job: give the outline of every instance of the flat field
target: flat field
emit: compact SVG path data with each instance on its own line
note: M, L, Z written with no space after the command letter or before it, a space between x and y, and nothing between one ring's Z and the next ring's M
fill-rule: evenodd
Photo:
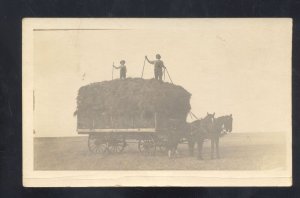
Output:
M210 140L205 141L204 145L203 154L204 160L197 160L196 157L190 157L188 154L188 147L185 143L178 147L180 152L178 157L170 160L165 153L157 152L155 156L144 156L139 151L136 143L129 144L121 154L112 154L108 155L94 154L89 151L87 145L87 137L60 137L54 138L50 137L44 138L38 137L34 138L34 169L37 170L275 170L284 170L286 166L286 142L284 133L230 133L220 139L220 159L210 159ZM195 148L195 155L197 153Z

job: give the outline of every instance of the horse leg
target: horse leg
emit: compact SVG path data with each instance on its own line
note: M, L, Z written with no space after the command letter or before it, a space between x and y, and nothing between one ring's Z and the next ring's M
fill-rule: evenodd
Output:
M193 156L194 154L194 150L195 142L191 137L188 142L189 152L190 156Z
M215 158L214 157L214 150L215 140L212 136L211 141L211 159Z
M176 151L177 153L177 148L179 141L177 138L178 137L174 137L174 136L169 139L170 141L168 154L169 158L171 158L175 157ZM175 135L174 133L173 135Z
M169 160L171 158L172 154L172 153L171 149L168 149L168 154Z
M178 155L178 148L179 140L176 140L176 142L174 142L173 149L173 157L177 157Z
M168 149L168 155L169 159L171 159L173 155L173 147L171 142L169 142Z
M198 151L198 155L197 159L199 160L203 160L202 155L202 151L204 139L203 138L199 138L201 139L198 139L197 144Z
M219 159L220 158L219 149L219 137L217 137L216 140L216 150L217 158Z
M168 136L167 145L166 144L168 157L170 159L172 156L172 145L170 136Z

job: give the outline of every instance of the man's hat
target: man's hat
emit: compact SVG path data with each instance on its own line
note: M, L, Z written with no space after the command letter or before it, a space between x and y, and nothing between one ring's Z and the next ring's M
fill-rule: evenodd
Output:
M156 54L156 58L159 59L161 58L160 54Z
M125 64L125 60L121 60L120 63L121 65L122 63Z

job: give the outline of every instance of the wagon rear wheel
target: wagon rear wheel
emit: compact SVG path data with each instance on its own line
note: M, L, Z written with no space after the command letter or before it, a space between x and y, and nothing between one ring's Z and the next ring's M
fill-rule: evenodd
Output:
M107 152L108 148L107 141L105 137L106 136L102 136L90 134L88 140L88 147L91 152L96 153L103 153Z
M112 136L110 137L109 137L107 142L108 146L108 151L111 153L121 153L124 149L126 145L125 137L116 136Z
M138 148L141 153L145 155L155 155L156 149L156 143L153 137L151 136L144 136L142 137L141 137L138 143Z

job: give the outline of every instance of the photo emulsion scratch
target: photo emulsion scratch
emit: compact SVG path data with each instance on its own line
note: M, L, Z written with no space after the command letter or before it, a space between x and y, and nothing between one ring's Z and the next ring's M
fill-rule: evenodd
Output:
M25 186L287 186L291 185L291 51L292 20L288 19L24 19L23 25L23 181Z

